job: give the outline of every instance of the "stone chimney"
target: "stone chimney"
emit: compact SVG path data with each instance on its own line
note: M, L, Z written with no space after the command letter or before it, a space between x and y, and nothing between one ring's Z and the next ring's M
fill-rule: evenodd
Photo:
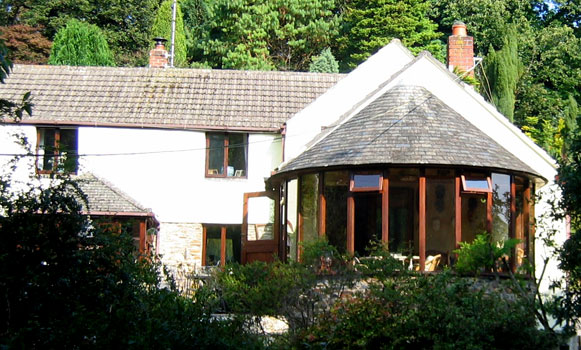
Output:
M149 63L149 68L164 68L168 67L168 58L169 56L167 51L164 46L164 43L168 40L158 37L153 39L156 43L154 49L150 50Z
M473 37L467 35L466 25L463 22L455 21L452 27L452 34L448 40L447 56L448 68L452 72L455 66L465 72L470 72L467 74L473 77L474 73L473 69L474 65L474 56Z

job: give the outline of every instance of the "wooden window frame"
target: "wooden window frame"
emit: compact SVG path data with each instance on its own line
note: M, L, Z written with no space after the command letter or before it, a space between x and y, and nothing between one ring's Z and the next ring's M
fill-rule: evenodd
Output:
M76 128L41 127L36 128L37 133L36 152L35 166L35 170L37 174L47 174L64 173L77 174L78 170L78 129ZM60 158L62 153L59 146L61 138L61 130L74 130L76 137L76 149L73 154L77 157L75 169L74 171L68 171L65 169L59 169ZM41 136L41 130L53 130L55 135L54 144L53 161L52 170L47 170L43 169L43 165L40 164L44 162L44 158L47 153L40 154ZM42 143L44 144L44 139Z
M205 173L205 178L220 178L243 179L248 179L248 147L249 133L240 133L244 136L245 154L245 163L244 174L240 176L232 175L234 176L228 176L228 165L229 161L228 157L229 145L229 137L232 133L222 132L224 133L216 132L206 132L206 150ZM222 174L212 172L210 171L215 169L209 169L210 157L210 135L220 134L224 135L224 146L223 174ZM235 174L239 172L241 170L235 170Z
M484 178L476 176L469 176L469 180L475 179L482 180L486 180L488 185L487 189L476 188L472 187L468 187L466 183L466 175L461 175L462 191L463 193L467 193L484 194L492 193L492 183L491 176L487 174L485 178Z
M228 238L228 229L238 225L226 224L202 224L203 231L202 250L202 266L215 266L213 265L207 265L206 259L207 243L207 229L211 227L220 228L220 262L219 266L225 266L226 262L226 245ZM240 237L240 244L242 245L242 237ZM239 229L243 230L242 229L241 224ZM242 236L242 231L240 231L240 232ZM242 252L242 246L240 251Z
M383 181L384 175L382 172L377 172L372 171L368 172L351 172L350 183L349 188L350 192L368 192L377 191L382 192ZM377 186L363 187L358 187L360 188L355 187L355 176L359 175L370 175L379 176L378 182Z

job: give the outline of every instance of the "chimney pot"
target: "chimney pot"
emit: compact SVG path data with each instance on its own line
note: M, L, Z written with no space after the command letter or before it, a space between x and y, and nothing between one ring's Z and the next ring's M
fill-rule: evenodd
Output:
M452 35L455 36L467 36L467 31L465 23L464 23L460 21L455 21L452 27Z

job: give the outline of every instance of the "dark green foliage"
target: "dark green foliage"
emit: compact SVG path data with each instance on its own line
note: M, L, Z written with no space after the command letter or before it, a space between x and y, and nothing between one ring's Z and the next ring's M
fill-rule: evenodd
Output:
M444 47L439 39L440 35L437 31L437 24L427 17L430 3L425 1L415 0L398 1L392 0L355 0L348 3L343 18L341 33L339 40L341 68L345 70L354 68L382 47L388 44L392 39L397 38L409 49L416 54L423 50L428 50L438 59L443 60L445 56Z
M508 118L512 122L514 118L515 98L517 83L522 71L522 64L518 55L517 33L515 29L511 28L507 33L501 50L496 51L491 46L484 62L484 69L485 73L483 85L490 101L496 106L498 110Z
M0 125L7 120L12 121L20 121L25 113L32 115L32 104L30 100L30 92L25 93L20 101L16 101L3 99L0 99ZM0 38L0 83L4 83L4 81L7 77L12 67L12 62L7 57L8 51L2 40Z
M203 61L203 57L204 53L201 47L202 40L210 15L208 6L205 0L182 0L180 4L183 14L184 28L186 37L187 55L187 59L190 63ZM200 62L195 64L200 65Z
M567 152L567 156L562 158L559 162L558 177L558 182L562 192L562 198L559 204L564 210L566 214L570 217L572 230L577 232L581 226L581 133L577 128L570 137L570 145ZM581 116L578 116L577 123L581 120Z
M283 316L289 324L289 335L292 336L316 323L323 310L328 309L347 287L352 285L355 272L349 259L338 254L336 250L325 241L317 241L304 247L303 262L283 263L279 261L270 264L255 262L245 265L233 264L218 272L198 293L216 296L212 309L222 312L232 312L245 317L250 321L262 316Z
M317 55L324 48L329 46L337 31L338 17L334 12L334 0L304 0L257 2L246 0L218 0L208 3L210 15L204 37L200 45L205 55L205 60L214 68L263 70L307 70L312 56Z
M312 58L312 62L309 66L309 72L328 73L339 73L339 66L337 61L328 47L322 51L320 55Z
M507 31L511 25L517 25L520 33L524 32L531 26L537 24L537 17L533 7L533 2L526 0L432 0L431 18L437 23L445 39L451 34L452 26L455 21L460 20L466 24L469 35L474 37L475 53L482 57L486 55L490 46L497 49L502 48Z
M0 180L0 237L3 241L0 250L0 348L51 349L228 349L261 349L263 343L254 335L247 333L239 319L215 321L208 312L201 294L196 302L182 297L172 290L161 288L159 270L151 256L138 256L130 233L108 230L105 225L92 222L81 213L83 198L75 182L67 178L54 179L42 185L34 178L21 190L17 190L10 178L3 176Z
M357 298L347 298L338 303L312 327L304 332L302 337L294 343L295 348L302 349L524 349L545 349L550 347L551 338L536 328L535 318L520 303L501 296L502 287L497 291L493 291L492 287L479 287L478 282L465 279L458 279L447 273L434 275L418 275L412 278L395 278L375 284L367 295Z
M173 0L164 0L157 11L151 31L151 37L162 37L168 40L166 45L169 53L171 46L172 12L173 4ZM183 17L179 1L178 3L177 1L175 31L175 49L174 66L181 67L186 65L186 38Z
M159 4L159 0L86 0L82 1L72 0L25 0L17 2L25 4L19 8L19 22L33 26L41 25L45 28L44 35L50 40L54 39L56 32L66 25L69 20L78 19L97 26L102 30L113 52L116 62L120 65L146 65L148 50L152 41L149 33L154 17L155 11Z
M113 56L105 37L102 32L97 26L93 25L73 19L69 21L65 27L60 30L56 35L48 63L54 65L91 66L114 66Z
M512 239L502 242L493 242L487 233L477 235L475 239L471 242L460 242L460 249L454 251L458 256L458 260L454 267L457 272L463 274L471 274L476 275L482 272L497 272L502 266L501 258L508 257L519 242L519 239Z

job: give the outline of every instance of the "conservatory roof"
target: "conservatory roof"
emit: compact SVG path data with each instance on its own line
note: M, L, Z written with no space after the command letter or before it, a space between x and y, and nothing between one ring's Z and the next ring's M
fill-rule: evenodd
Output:
M399 85L388 90L357 113L341 122L335 127L320 134L316 143L295 158L281 166L279 174L317 168L345 166L380 165L390 164L397 165L416 165L478 167L523 172L539 177L538 173L515 156L423 87Z

